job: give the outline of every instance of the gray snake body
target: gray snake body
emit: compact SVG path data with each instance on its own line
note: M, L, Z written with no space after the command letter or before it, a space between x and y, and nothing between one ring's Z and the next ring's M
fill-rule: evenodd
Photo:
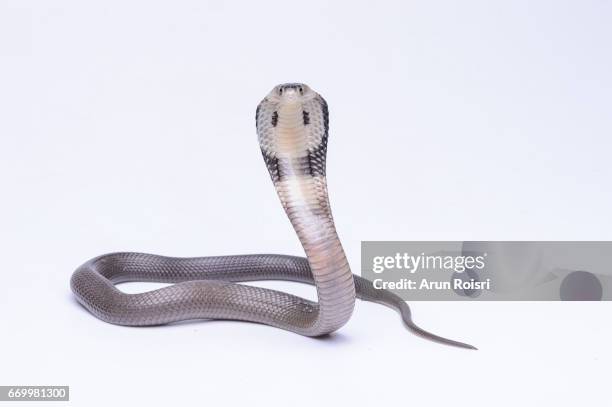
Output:
M328 133L328 112L325 100L304 84L284 84L274 88L258 106L256 115L257 133L263 157L283 207L305 251L307 258L271 254L183 258L177 258L138 253L113 253L94 258L79 267L72 275L71 287L78 301L94 315L104 321L121 325L139 326L164 324L177 321L202 318L242 320L266 324L308 336L326 335L342 327L351 316L356 298L383 304L399 311L407 327L416 334L441 343L468 348L473 346L427 333L412 322L409 306L399 297L388 291L374 289L371 282L351 273L345 254L335 229L328 198L326 179L326 156ZM235 283L256 280L284 280L315 284L319 302L314 302L279 291L244 285ZM176 283L157 290L136 294L125 294L113 285L130 281Z

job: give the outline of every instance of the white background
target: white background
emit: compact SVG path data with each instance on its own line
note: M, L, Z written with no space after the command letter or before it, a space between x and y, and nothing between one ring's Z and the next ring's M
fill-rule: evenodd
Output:
M412 303L415 321L433 332L478 345L477 353L430 343L408 333L395 313L376 305L359 303L350 322L332 338L317 341L265 326L233 322L197 322L142 329L112 326L95 319L74 301L68 285L71 272L85 260L105 252L125 250L184 256L271 252L301 255L300 245L282 211L259 152L254 129L255 104L278 82L305 81L329 100L331 117L328 171L331 199L339 232L354 270L358 272L360 240L612 240L611 149L612 4L608 1L426 1L328 2L116 1L0 1L0 11L0 274L0 385L71 385L71 405L359 405L594 405L608 394L612 303ZM313 289L282 283L265 284L313 298ZM152 287L132 284L121 289L132 292Z

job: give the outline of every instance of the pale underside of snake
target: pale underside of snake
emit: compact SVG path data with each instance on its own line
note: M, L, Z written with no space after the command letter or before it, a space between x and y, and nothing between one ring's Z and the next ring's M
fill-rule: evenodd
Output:
M433 341L465 348L476 349L470 345L437 336L420 328L413 323L408 305L398 296L388 291L375 289L370 281L352 274L344 251L336 231L329 203L326 178L326 157L328 137L328 108L324 99L305 84L283 84L275 87L257 107L256 124L258 139L265 162L283 207L306 253L306 258L272 254L179 258L140 253L111 253L91 259L76 270L71 277L71 287L78 301L95 316L104 321L118 325L139 326L158 325L190 319L223 319L248 321L270 325L303 335L315 337L330 334L344 325L352 315L356 298L385 305L398 311L407 327L416 334ZM283 280L314 284L319 302L313 302L284 292L236 283L258 280ZM175 283L156 290L129 295L117 289L115 284L133 281Z

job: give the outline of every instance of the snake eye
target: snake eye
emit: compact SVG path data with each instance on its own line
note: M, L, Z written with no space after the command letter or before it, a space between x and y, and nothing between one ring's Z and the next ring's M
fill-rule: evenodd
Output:
M299 88L300 95L301 93L303 96L303 89L301 85Z
M279 94L282 95L283 91L283 90L282 86L280 89L279 87Z

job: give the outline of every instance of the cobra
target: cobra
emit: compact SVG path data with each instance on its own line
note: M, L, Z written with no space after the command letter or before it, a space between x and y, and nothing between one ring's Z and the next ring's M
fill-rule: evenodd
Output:
M407 303L390 291L375 289L370 281L352 274L335 226L330 207L326 178L326 156L328 140L328 108L325 100L306 85L289 83L276 86L258 105L256 113L256 129L263 157L281 203L306 253L306 258L285 255L269 254L180 258L129 252L106 254L87 261L74 272L71 279L71 288L79 302L97 318L113 324L133 326L157 325L192 319L226 319L248 321L269 325L307 336L317 337L329 334L341 328L351 317L356 298L382 304L399 311L406 326L413 332L431 340L450 345L475 349L470 345L431 334L415 325ZM257 280L283 280L314 284L319 302L313 302L287 293L238 283ZM156 290L133 294L125 293L116 288L116 284L132 281L174 283Z

